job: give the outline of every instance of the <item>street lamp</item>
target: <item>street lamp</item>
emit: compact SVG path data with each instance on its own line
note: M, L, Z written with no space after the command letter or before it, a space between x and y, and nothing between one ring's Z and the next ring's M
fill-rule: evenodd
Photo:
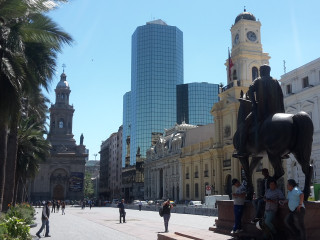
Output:
M94 154L95 158L95 162L96 160L96 156L99 154Z

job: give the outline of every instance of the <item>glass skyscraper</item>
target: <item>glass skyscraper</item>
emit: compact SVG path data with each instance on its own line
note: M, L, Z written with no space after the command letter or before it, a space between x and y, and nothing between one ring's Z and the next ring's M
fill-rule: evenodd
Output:
M131 100L131 92L127 92L123 97L123 130L122 137L123 135L122 150L122 165L124 168L125 164L125 160L127 153L127 147L126 140L127 142L127 137L130 136L131 122L131 104L130 106Z
M194 125L205 125L213 122L213 117L210 112L214 104L219 101L218 92L219 94L219 85L204 82L198 83L192 83L177 85L176 92L177 90L177 119L176 121L179 125L183 122Z
M131 85L130 120L130 128L124 124L124 132L126 128L131 132L122 138L125 140L128 135L130 135L130 164L136 163L136 153L140 148L141 157L145 157L146 151L151 145L152 133L162 133L164 129L172 127L176 122L176 85L183 84L183 32L174 26L170 26L161 20L155 20L137 28L132 37ZM124 111L124 119L126 114Z

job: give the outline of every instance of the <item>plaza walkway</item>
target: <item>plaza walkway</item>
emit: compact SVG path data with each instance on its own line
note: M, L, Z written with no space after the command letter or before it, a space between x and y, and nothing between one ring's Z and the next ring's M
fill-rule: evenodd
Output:
M59 213L51 213L50 218L50 232L51 238L45 238L52 240L77 239L75 240L134 240L138 239L149 240L154 240L158 239L158 233L162 234L159 239L191 239L174 234L176 232L191 236L195 236L199 239L207 239L224 240L231 239L231 237L214 233L207 229L214 224L215 217L172 213L169 225L169 233L163 233L164 229L163 219L159 216L158 212L148 211L142 211L126 209L127 214L126 219L127 223L119 224L119 213L117 208L106 207L94 208L90 209L86 207L83 211L80 207L66 207L66 215L61 215L61 209ZM42 208L36 208L37 214L37 220L38 226L31 229L31 233L34 237L41 225L41 214ZM36 236L34 239L38 239ZM41 235L43 236L44 231Z

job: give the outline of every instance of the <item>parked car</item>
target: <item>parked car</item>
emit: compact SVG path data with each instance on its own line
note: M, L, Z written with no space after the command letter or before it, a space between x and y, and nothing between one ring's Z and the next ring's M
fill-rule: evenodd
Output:
M147 203L149 204L147 205L151 205L155 203L153 200L149 200Z
M155 205L161 206L164 202L164 200L156 200L155 203Z
M118 204L119 203L119 199L113 199L112 202L112 204Z
M202 207L202 205L201 201L190 201L188 205L188 207Z

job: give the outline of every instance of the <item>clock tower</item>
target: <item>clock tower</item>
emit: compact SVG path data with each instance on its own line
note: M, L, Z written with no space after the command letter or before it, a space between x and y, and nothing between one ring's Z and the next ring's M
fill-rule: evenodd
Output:
M268 64L270 58L268 54L263 52L261 41L261 33L260 31L261 25L260 21L257 21L254 15L245 10L237 16L234 23L231 27L231 54L230 58L226 60L225 64L227 72L227 85L221 88L219 95L220 101L214 104L211 110L215 123L215 131L214 144L212 150L212 155L214 160L215 172L214 182L219 193L230 195L232 191L231 180L233 178L242 179L241 165L238 159L233 158L232 155L235 150L233 144L233 137L237 129L237 123L239 104L239 99L242 94L246 93L253 80L259 76L259 69L261 65ZM261 175L254 174L253 178L254 186L256 187L256 181ZM264 166L268 167L268 163Z
M229 72L229 60L226 61L226 64L228 76L228 84L232 83L235 80L237 80L237 85L242 86L249 87L253 80L259 76L259 67L264 64L269 64L269 54L263 52L261 40L261 24L259 20L257 21L254 15L248 12L244 8L244 12L240 14L236 17L235 21L231 28L231 40L232 46L231 57L233 65Z

